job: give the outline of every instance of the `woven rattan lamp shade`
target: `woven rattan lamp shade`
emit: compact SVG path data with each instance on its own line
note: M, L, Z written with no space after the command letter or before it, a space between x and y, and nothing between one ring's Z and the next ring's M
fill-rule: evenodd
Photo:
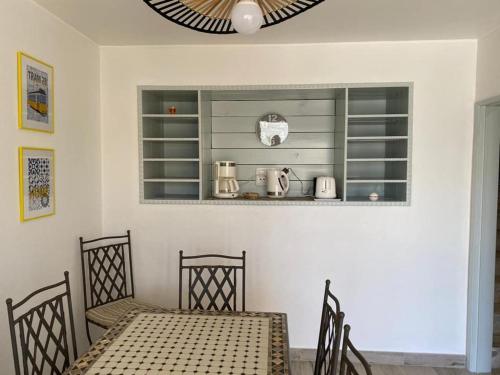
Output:
M201 32L217 34L230 34L236 32L233 27L230 19L231 11L238 0L144 0L145 3L165 18L182 26L190 28ZM263 28L277 24L293 17L311 8L325 0L256 0L262 10L264 18Z

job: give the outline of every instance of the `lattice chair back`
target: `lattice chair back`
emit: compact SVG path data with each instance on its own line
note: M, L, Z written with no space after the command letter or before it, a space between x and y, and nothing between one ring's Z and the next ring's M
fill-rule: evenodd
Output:
M363 373L366 375L372 375L371 368L369 364L363 356L355 347L349 337L351 327L348 325L344 325L344 333L340 364L340 375L362 375ZM356 360L360 362L360 366L355 366L354 362L349 358L349 351ZM364 371L359 371L362 369Z
M130 230L123 236L112 236L86 240L80 237L81 258L84 290L84 299L86 311L92 308L129 297L134 297L134 283L133 279L131 249Z
M14 304L11 298L6 300L15 370L15 375L41 375L45 374L56 375L62 374L77 357L77 348L75 338L75 331L68 271L64 275L64 280L55 284L42 288L32 293L21 301ZM40 302L46 294L52 297ZM38 304L27 304L34 301Z
M326 280L323 303L317 351L314 371L314 375L336 375L339 360L344 313L340 311L340 305L339 301L330 290L330 280Z
M245 271L246 253L244 250L241 257L214 254L210 254L193 256L184 256L183 251L179 251L179 308L183 309L183 274L187 274L188 281L187 286L187 291L184 292L187 297L188 305L188 309L227 311L245 311Z

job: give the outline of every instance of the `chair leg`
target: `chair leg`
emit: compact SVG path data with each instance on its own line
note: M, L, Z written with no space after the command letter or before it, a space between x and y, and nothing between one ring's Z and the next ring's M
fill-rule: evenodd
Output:
M86 324L86 331L89 342L89 345L92 345L92 341L89 328L89 322L86 318L85 322Z

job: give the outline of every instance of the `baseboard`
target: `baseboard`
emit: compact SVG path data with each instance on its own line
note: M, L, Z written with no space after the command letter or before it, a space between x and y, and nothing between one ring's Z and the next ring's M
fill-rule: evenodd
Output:
M459 368L465 368L465 355L426 353L390 352L368 351L362 351L362 353L369 363L374 364L396 365L405 366L421 366L436 367ZM316 349L291 348L290 353L290 359L293 361L315 361Z

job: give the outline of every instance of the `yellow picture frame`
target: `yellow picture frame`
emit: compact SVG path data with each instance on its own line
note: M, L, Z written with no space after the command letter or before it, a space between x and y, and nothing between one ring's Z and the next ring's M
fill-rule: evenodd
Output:
M20 221L25 222L55 215L56 210L55 189L55 150L48 148L26 147L19 147L18 151L19 167L19 190L20 212ZM35 163L34 169L38 168L38 170L49 168L49 176L45 172L41 178L43 186L30 186L34 178L30 182L29 158L36 159L49 159L49 161L44 161L43 166L39 163Z
M54 67L40 60L21 51L17 53L17 77L18 99L18 129L54 134Z

